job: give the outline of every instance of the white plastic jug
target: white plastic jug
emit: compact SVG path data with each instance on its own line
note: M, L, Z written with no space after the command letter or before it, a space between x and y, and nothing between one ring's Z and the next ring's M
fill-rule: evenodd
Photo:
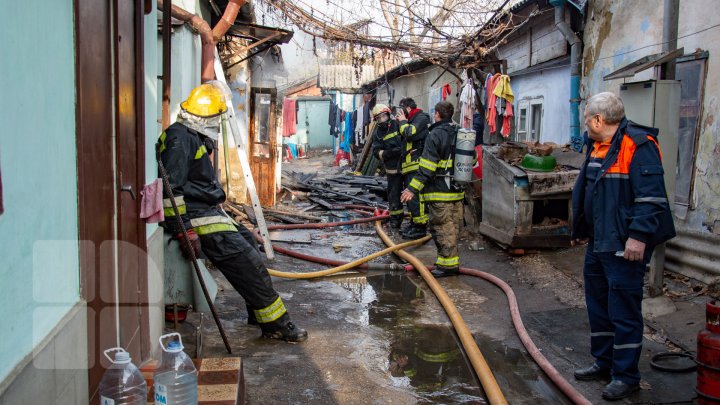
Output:
M198 373L190 357L184 352L180 334L176 333L172 333L161 336L159 340L162 351L162 357L153 375L154 380L155 404L162 405L195 405L198 403L197 394L197 379ZM163 340L172 336L177 336L177 340L172 340L168 342L167 346L163 345Z
M112 364L106 371L101 379L99 387L100 401L100 405L145 405L147 402L147 385L140 371L131 361L130 355L123 348L117 347L103 351L105 355ZM115 351L114 358L111 358L108 353Z

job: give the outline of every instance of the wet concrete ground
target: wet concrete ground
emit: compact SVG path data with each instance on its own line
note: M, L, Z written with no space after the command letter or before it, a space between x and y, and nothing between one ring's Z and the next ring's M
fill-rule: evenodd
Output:
M438 301L417 273L351 272L316 280L272 279L295 323L308 330L310 338L299 345L261 339L259 328L248 325L243 300L216 270L212 272L223 289L216 303L235 354L243 357L247 400L249 404L474 404L486 403L478 381L465 358L448 319ZM491 243L473 239L461 241L460 248L461 264L494 274L509 283L515 291L525 325L536 344L559 372L593 403L604 403L600 396L603 384L599 382L577 382L572 379L572 370L592 362L589 352L589 333L582 290L581 264L582 248L511 258ZM569 403L554 387L526 353L512 326L505 296L500 289L482 280L467 276L440 279L464 318L510 404L560 404ZM668 350L662 335L648 328L642 356L643 390L623 403L692 403L696 377L694 373L670 374L650 369L649 360L652 355ZM349 228L289 232L310 232L311 244L279 244L305 253L348 261L384 248L370 224ZM204 324L204 357L227 356L211 318L206 317ZM286 271L313 271L324 267L279 255L268 267ZM187 349L192 355L194 340L191 331L198 321L198 314L191 314L183 329L188 340ZM419 257L433 261L434 249L431 243L415 251ZM375 261L386 262L398 259L388 256ZM312 162L302 162L313 170L318 169ZM681 319L698 318L694 310L692 316Z

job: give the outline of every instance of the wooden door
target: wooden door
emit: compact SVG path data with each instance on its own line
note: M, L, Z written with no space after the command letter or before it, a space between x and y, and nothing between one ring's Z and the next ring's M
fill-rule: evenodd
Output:
M75 0L76 80L76 131L79 203L78 208L81 278L81 295L88 305L88 323L89 395L92 403L97 402L97 388L106 363L102 355L102 350L119 345L127 347L136 363L141 363L149 357L148 338L145 224L138 217L139 191L144 181L143 83L142 14L142 0L109 2L90 0Z
M275 116L276 96L276 90L269 88L252 88L250 95L250 129L249 146L250 164L260 201L263 206L271 206L275 204L275 171L276 149L277 142L276 137L276 120Z
M145 181L144 95L143 20L144 0L113 0L114 13L115 93L116 168L117 208L118 271L119 333L120 345L126 349L138 363L149 358L150 351L147 295L147 253L145 223L139 218L140 208L140 191Z

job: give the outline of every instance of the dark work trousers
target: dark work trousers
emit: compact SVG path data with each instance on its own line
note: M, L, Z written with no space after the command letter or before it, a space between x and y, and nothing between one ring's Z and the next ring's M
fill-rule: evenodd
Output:
M387 179L388 183L387 188L389 209L391 217L391 220L399 221L403 220L404 211L403 204L399 201L403 186L403 176L400 174L387 174Z
M638 384L640 380L638 365L643 337L643 319L641 311L641 303L643 296L643 280L646 264L653 250L646 251L644 262L629 261L610 252L594 253L592 239L588 244L585 258L584 271L586 301L591 333L591 354L595 357L597 366L612 370L612 378L633 385Z
M420 202L419 195L415 194L411 200L407 202L408 211L410 212L411 216L411 220L414 225L419 226L426 226L428 222L428 216L426 210L425 204L422 202ZM413 171L404 175L404 187L407 188L414 175L417 172Z
M221 272L244 299L248 307L250 316L254 315L263 330L269 332L274 332L286 324L290 319L279 296L273 287L271 279L261 257L256 240L248 229L241 225L237 225L238 232L217 232L200 236L203 252L208 258ZM272 318L277 318L268 322ZM273 315L269 315L272 311Z

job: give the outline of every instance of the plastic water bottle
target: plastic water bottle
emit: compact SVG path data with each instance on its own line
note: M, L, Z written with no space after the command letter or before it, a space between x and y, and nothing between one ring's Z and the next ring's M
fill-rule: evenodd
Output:
M155 404L162 405L195 405L198 403L197 394L197 371L189 356L183 352L183 347L180 335L176 332L159 337L160 345L162 349L162 357L153 375L154 380ZM168 341L167 347L163 343L163 339L177 335L177 340Z
M123 348L117 347L109 349L104 352L105 356L111 361L112 365L107 369L100 382L99 388L100 400L100 405L145 405L147 402L147 385L140 371L131 361L130 355ZM107 354L115 350L114 360Z

